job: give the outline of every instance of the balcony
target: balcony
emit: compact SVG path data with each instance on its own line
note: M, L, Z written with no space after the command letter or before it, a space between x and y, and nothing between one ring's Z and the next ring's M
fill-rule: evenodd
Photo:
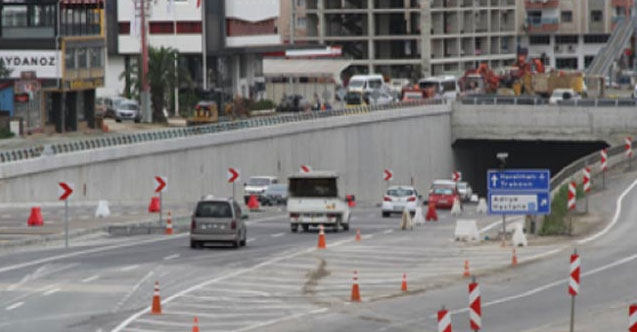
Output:
M633 0L612 0L611 3L612 7L623 7L621 8L631 7L633 4Z
M528 30L529 33L539 33L554 32L559 29L559 18L543 18L539 19L535 18L527 18Z
M528 9L535 9L554 8L558 8L559 6L559 0L525 0L525 8ZM630 0L625 0L628 1Z

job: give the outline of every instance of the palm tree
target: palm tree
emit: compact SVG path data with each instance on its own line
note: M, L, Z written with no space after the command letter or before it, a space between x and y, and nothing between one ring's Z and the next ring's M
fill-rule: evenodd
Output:
M168 105L171 110L173 105L171 102L174 98L174 90L175 84L184 85L184 84L191 85L191 80L188 71L183 67L178 66L177 73L175 70L175 60L179 55L176 49L163 47L159 48L149 47L148 79L151 96L151 105L154 122L166 122L166 118L163 111L164 107ZM131 64L129 71L125 70L120 76L120 80L130 75L131 86L133 87L133 95L138 96L141 85L141 77L139 67L139 63ZM177 82L176 73L178 74L179 82Z

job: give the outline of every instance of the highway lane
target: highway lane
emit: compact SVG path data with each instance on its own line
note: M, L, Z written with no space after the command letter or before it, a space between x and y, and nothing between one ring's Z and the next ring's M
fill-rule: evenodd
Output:
M515 269L505 270L486 276L478 275L482 296L484 330L508 332L512 331L545 332L568 331L570 308L570 298L567 294L570 254L576 245L582 261L581 293L576 299L576 331L616 331L627 330L629 304L637 301L637 293L635 289L637 265L637 247L634 240L637 236L637 226L634 222L637 217L637 189L633 188L626 193L616 224L605 235L586 243L575 242L553 255L540 261L521 265ZM452 311L453 330L469 330L468 298L467 281L452 284L431 289L421 294L375 302L352 305L341 309L269 326L264 331L320 330L329 331L432 331L437 329L435 313L444 304ZM616 199L635 179L635 172L608 179L610 190L595 194L591 199L591 211L613 217Z
M290 234L288 221L277 212L278 218L259 221L257 217L249 221L248 236L249 242L247 247L237 251L227 248L210 248L202 250L190 250L186 236L180 235L169 238L158 236L142 236L113 244L109 250L100 250L110 245L73 247L69 250L59 249L10 254L4 256L0 268L0 320L7 329L26 330L71 331L82 331L104 328L123 320L130 311L149 306L153 281L160 280L162 296L166 296L219 275L256 264L270 256L315 246L317 232ZM380 226L377 221L370 221L377 210L357 212L355 224L366 232L388 228L396 224L397 220L387 220ZM354 232L328 233L329 238L335 240L353 237ZM56 258L61 255L70 256L25 266L14 266L35 260ZM139 245L134 245L139 241L154 241ZM34 317L33 313L43 313Z

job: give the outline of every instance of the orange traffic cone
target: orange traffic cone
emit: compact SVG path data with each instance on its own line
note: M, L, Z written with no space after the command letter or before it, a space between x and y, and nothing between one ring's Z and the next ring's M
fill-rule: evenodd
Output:
M159 291L159 284L156 280L155 284L154 293L152 301L151 314L154 315L160 315L162 314L161 307L161 303Z
M353 283L351 293L351 302L361 302L360 292L358 282L358 273L356 269L354 272Z
M464 271L463 276L466 277L470 277L469 262L469 260L465 260L464 265Z
M438 221L438 219L436 210L435 203L431 202L429 202L428 206L428 210L426 216L426 221Z
M516 250L517 249L513 248L512 261L512 266L516 266L518 264L517 253L516 255Z
M360 242L361 240L360 230L358 229L357 228L356 234L355 241Z
M254 211L259 209L259 203L257 199L256 195L252 194L249 198L248 203L247 205L250 210Z
M325 238L324 229L323 225L320 225L319 228L319 235L317 248L320 249L325 249L326 247L326 242Z
M165 232L165 235L171 235L173 234L172 215L170 211L168 211L167 216Z
M192 332L200 332L199 327L199 322L197 317L195 315L194 319L193 328L192 327Z
M151 213L156 213L160 212L160 204L159 197L157 196L153 196L152 198L151 196L151 201L148 208L148 212Z
M407 280L406 273L404 273L402 279L401 289L404 293L405 292L408 290L407 285Z
M31 213L28 219L27 224L29 226L43 226L43 219L40 207L34 207L31 209Z

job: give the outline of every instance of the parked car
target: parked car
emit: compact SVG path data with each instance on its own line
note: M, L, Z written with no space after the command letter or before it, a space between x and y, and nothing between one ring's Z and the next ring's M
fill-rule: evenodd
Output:
M198 202L192 215L190 237L190 248L199 248L203 246L207 243L215 242L220 243L229 243L236 248L246 245L247 233L247 228L245 222L248 216L243 214L238 203L231 198L216 198L210 195L203 198Z
M105 110L105 117L110 117L115 118L116 109L120 103L128 99L121 97L107 97L103 99Z
M467 182L458 182L457 184L457 188L460 195L460 197L463 202L469 202L473 193L472 188Z
M388 217L393 213L402 213L404 209L407 209L410 213L415 214L416 207L420 205L421 198L414 187L410 186L391 186L387 189L383 198L382 209L382 217Z
M376 100L374 97L374 92L366 92L363 96L364 101L369 105L386 105L394 102L397 100L389 92L379 91Z
M98 116L104 117L106 114L106 102L105 98L101 97L97 97L95 101L95 115Z
M287 184L272 184L267 187L264 193L260 197L260 201L262 205L267 205L271 206L278 205L285 205L287 202L288 192L288 188Z
M141 122L141 112L137 103L137 102L130 100L124 100L119 102L115 109L114 117L116 122L120 122L124 120L132 120L137 123Z
M255 195L259 200L270 185L278 183L278 178L274 176L253 176L248 179L248 182L244 183L244 200L247 205L249 199L251 195Z
M367 105L366 104L362 95L356 92L349 92L345 95L344 100L346 104L346 108L352 108L359 107Z
M276 109L277 112L298 112L303 111L310 108L310 102L301 95L293 94L295 95L290 95L284 96L279 104Z
M581 99L581 96L572 89L555 89L549 99L549 104L557 104L562 101L573 100L577 100Z

